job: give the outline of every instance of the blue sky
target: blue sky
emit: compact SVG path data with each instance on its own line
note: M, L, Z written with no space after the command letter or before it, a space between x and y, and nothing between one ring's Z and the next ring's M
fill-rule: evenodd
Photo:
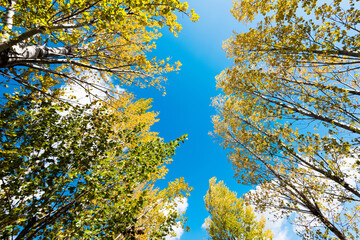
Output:
M202 228L205 218L209 215L205 208L203 197L207 192L209 179L216 176L218 180L222 180L232 191L236 191L240 197L253 187L241 185L233 178L234 172L226 157L226 152L209 134L213 129L210 117L216 113L211 104L211 98L221 93L216 87L215 76L232 64L231 60L226 58L226 54L222 49L222 43L232 35L234 31L245 31L248 27L237 22L230 12L232 5L232 0L188 0L189 5L200 17L199 22L193 23L185 16L179 16L179 22L184 26L182 31L177 38L165 31L163 37L157 41L157 50L153 53L160 58L170 57L174 61L179 61L183 64L179 73L172 73L168 75L168 81L166 85L166 96L157 90L148 88L144 89L132 88L138 98L153 98L153 110L159 113L159 122L155 124L153 130L158 132L167 142L188 133L188 140L178 148L173 162L169 167L169 172L166 179L160 185L180 177L184 178L194 189L188 200L188 207L186 212L187 224L192 230L181 235L181 240L196 240L207 239L206 231ZM276 240L297 239L291 227L286 221L277 221L276 223L268 222L266 226L271 226Z
M214 176L223 181L232 190L237 192L240 196L251 188L238 184L233 177L234 172L226 157L226 151L222 149L208 133L213 130L210 116L216 114L211 104L211 99L220 93L216 88L215 76L231 64L222 49L222 42L231 36L233 30L241 31L243 27L233 17L230 12L232 5L232 0L188 0L189 5L200 17L199 22L193 23L185 16L178 17L184 28L177 38L170 33L164 32L164 36L157 42L157 48L155 55L163 58L171 57L173 61L179 60L183 65L179 74L169 74L166 86L166 97L156 90L147 88L143 90L133 89L138 98L154 98L153 110L159 112L159 122L154 126L153 130L157 131L167 142L188 133L188 140L177 151L173 162L170 166L166 181L172 180L182 176L194 189L188 200L188 206L186 214L191 232L182 234L181 240L200 239L206 238L206 233L201 227L208 214L205 208L203 198L208 188L208 180Z

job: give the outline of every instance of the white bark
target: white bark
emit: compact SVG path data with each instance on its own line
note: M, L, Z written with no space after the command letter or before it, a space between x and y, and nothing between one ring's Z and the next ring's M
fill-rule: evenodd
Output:
M6 11L4 22L4 26L3 28L1 42L3 42L7 41L10 37L10 33L13 27L13 19L15 12L15 10L16 0L9 0L9 5Z
M18 44L14 46L12 51L9 55L9 61L11 62L15 60L16 59L32 59L43 58L52 57L63 56L67 56L71 55L71 49L67 47L56 47L36 46L37 45L29 46L22 46L22 44Z

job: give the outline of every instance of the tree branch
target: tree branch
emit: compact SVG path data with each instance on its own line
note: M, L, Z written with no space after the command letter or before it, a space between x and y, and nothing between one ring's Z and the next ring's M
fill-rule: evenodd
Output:
M334 125L354 133L360 134L360 129L353 126L349 124L324 116L315 113L309 110L302 109L298 107L289 105L284 103L267 97L261 94L257 93L252 93L255 95L259 97L268 102L273 103L284 108L293 110L293 111L312 118L326 122Z
M25 238L26 234L30 233L31 229L31 228L36 230L30 234L31 235L26 238L31 239L32 239L38 231L39 231L44 228L49 224L50 224L67 211L72 207L72 205L76 204L78 200L86 194L86 192L84 192L80 194L67 204L55 210L41 218L36 221L29 222L30 225L23 229L20 233L16 238L15 240L20 240Z
M8 40L4 41L0 44L0 52L1 52L29 39L37 34L45 32L47 30L73 29L91 25L95 23L97 21L95 20L91 20L93 21L79 23L75 24L54 25L49 27L44 26L40 26L36 28L30 30L21 34L20 35Z

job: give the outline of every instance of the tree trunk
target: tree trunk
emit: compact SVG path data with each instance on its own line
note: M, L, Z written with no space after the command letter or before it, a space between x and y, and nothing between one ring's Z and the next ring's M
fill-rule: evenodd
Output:
M7 7L4 21L4 24L2 32L1 42L5 42L6 41L10 38L10 34L8 34L12 31L13 25L13 17L15 13L15 10L16 0L8 0L9 4L8 9Z
M11 62L17 59L23 59L21 60L30 59L46 58L50 57L69 56L71 55L71 48L69 47L57 47L35 46L25 46L17 45L13 47L14 48L10 51L9 58L9 62Z
M16 62L19 61L23 62L27 60L34 59L52 58L63 57L69 57L73 56L71 47L65 46L67 47L57 47L35 46L37 45L29 46L23 46L23 44L18 44L9 49L0 52L0 68L12 67L17 65Z

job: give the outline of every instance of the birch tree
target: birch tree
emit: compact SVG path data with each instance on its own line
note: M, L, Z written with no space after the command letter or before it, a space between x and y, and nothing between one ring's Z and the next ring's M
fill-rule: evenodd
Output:
M193 11L188 9L188 3L182 3L178 0L143 0L139 1L117 0L112 1L94 0L79 1L75 0L44 0L38 1L12 0L1 0L0 5L1 32L0 37L0 73L4 78L3 83L11 79L31 89L46 92L46 89L59 83L69 82L83 86L86 90L97 89L109 94L112 87L108 88L89 80L89 74L95 79L98 75L90 73L101 73L101 79L106 75L112 77L113 84L124 85L151 86L160 87L162 82L165 78L164 73L177 70L180 63L170 64L168 60L147 57L147 53L156 47L154 40L161 36L160 29L166 27L176 35L182 27L177 21L176 12L189 16L193 21L197 21L197 16ZM89 73L84 75L84 71Z
M265 230L265 219L257 220L257 217L251 207L246 205L243 199L237 197L237 194L229 190L222 181L216 183L217 179L214 177L209 180L209 189L204 198L205 200L205 205L210 215L205 222L207 231L211 239L216 240L267 240L272 239L272 234L270 230Z
M359 54L359 14L357 1L335 1L325 2L296 0L288 1L257 1L239 0L234 3L233 14L240 22L257 23L256 27L250 27L247 32L237 33L223 45L228 55L235 63L218 76L218 86L225 94L214 99L214 105L218 108L219 114L213 118L216 133L220 138L224 148L230 148L229 158L236 170L236 175L241 182L259 185L259 191L251 192L247 198L261 210L272 210L283 216L290 216L295 212L299 232L304 238L337 239L359 239L358 223L360 219L358 215L360 191L358 183L359 169L359 159L358 150L360 127L358 106L359 106L358 64Z
M183 137L165 144L155 133L150 133L149 128L155 120L155 114L146 111L149 107L149 101L140 101L134 102L124 94L118 104L123 104L115 110L106 107L86 106L73 108L68 104L43 97L40 102L30 94L22 95L16 94L8 97L7 103L0 110L1 151L0 164L0 233L1 239L134 239L145 234L154 239L159 239L171 233L180 215L175 213L176 205L172 204L177 197L186 197L190 189L182 178L169 183L169 187L157 190L153 186L157 180L163 178L167 171L166 166ZM156 214L159 218L151 228L143 224L145 219ZM172 214L165 215L158 209L167 205Z

